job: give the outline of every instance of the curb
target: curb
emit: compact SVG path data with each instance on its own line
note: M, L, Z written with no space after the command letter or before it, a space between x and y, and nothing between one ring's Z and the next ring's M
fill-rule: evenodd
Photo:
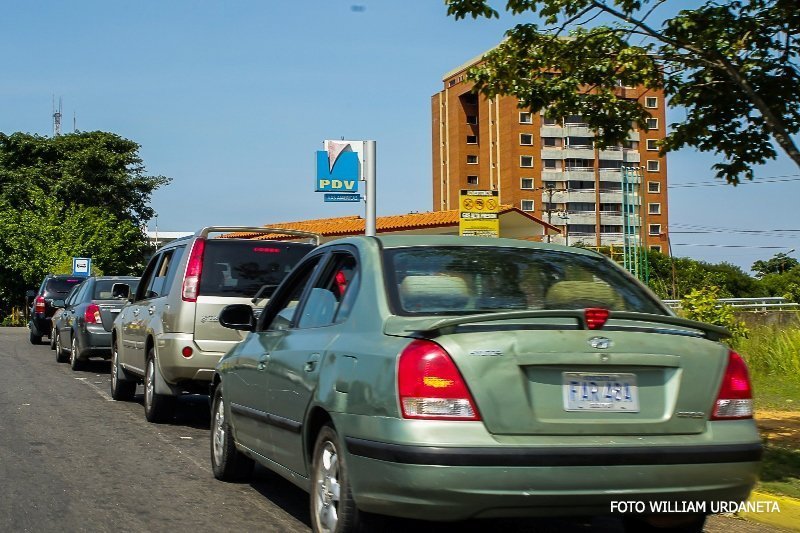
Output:
M765 508L772 508L776 503L781 512L753 512L745 511L737 514L745 519L783 528L787 530L800 531L800 500L783 496L778 496L761 492L753 491L747 502L762 502L766 503Z

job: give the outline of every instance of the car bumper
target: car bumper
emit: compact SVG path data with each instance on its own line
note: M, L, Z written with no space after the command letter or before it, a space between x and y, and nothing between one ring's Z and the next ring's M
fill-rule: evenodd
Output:
M167 383L174 385L187 382L206 383L211 382L217 364L225 353L219 352L203 351L195 343L191 334L165 334L159 336L156 341L156 350L161 374ZM193 354L189 357L183 357L182 350L186 347L190 347Z
M672 438L641 438L531 437L508 439L515 442L482 446L475 438L469 446L437 445L430 443L399 444L346 436L345 442L353 495L359 508L367 512L432 520L456 520L493 517L591 515L613 513L612 503L623 501L664 502L706 502L706 509L712 509L711 502L745 500L756 482L761 448L757 437L738 442L717 442L705 435ZM751 432L737 422L725 422L742 426L744 435Z
M52 325L51 318L37 315L31 318L29 325L32 332L36 335L45 336L49 336L51 331Z
M98 324L86 324L79 330L79 342L81 349L81 353L84 358L89 357L97 357L110 358L111 354L111 332L105 330L103 326Z

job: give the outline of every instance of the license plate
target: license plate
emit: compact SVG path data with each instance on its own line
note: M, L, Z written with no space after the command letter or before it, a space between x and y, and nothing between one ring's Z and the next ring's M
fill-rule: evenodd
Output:
M567 411L597 411L620 412L639 412L639 402L636 375L631 373L618 373L614 374L600 373L590 373L562 372L564 408Z

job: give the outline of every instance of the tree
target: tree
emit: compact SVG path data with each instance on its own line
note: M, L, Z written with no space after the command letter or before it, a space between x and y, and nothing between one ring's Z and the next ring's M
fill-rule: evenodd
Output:
M32 191L39 190L59 200L58 211L63 215L68 206L77 205L100 207L113 214L116 219L129 221L139 226L154 216L154 212L149 204L153 191L170 182L167 177L146 175L142 159L138 156L139 144L112 133L96 131L72 133L51 138L23 133L0 134L0 196L11 206L22 209L33 207Z
M782 252L777 254L767 261L761 260L755 261L751 268L756 274L757 277L761 278L768 274L780 274L792 269L800 264L796 259L790 257L785 253Z
M679 299L693 291L712 286L716 288L717 294L719 298L740 297L757 297L765 295L765 290L757 280L753 278L736 266L725 262L714 264L683 257L672 257L653 251L648 251L648 255L650 278L649 285L661 298L670 299ZM673 294L673 267L675 292Z
M714 165L717 175L735 185L743 178L753 179L753 167L777 156L772 140L800 167L800 151L791 136L800 132L800 14L796 0L741 0L722 2L709 0L695 8L682 10L657 27L649 21L666 0L506 0L506 10L514 14L537 13L548 27L541 29L534 23L519 24L506 33L507 38L468 73L479 91L488 96L513 95L520 99L520 107L544 111L551 118L579 113L598 134L598 146L604 147L625 141L631 121L646 127L647 111L639 101L625 99L618 86L643 86L649 89L663 89L673 105L685 107L687 119L675 125L661 144L662 153L688 146L721 154L726 160ZM487 0L445 0L449 14L457 18L499 17ZM587 25L600 16L613 20L614 24L586 29Z

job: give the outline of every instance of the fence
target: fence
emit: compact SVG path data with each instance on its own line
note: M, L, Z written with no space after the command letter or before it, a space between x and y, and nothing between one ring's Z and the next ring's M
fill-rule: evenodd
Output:
M726 304L738 310L747 311L757 311L800 310L800 303L790 302L782 297L764 297L760 298L725 298L716 300L720 305ZM680 300L663 300L664 303L673 309L681 309L681 304Z

